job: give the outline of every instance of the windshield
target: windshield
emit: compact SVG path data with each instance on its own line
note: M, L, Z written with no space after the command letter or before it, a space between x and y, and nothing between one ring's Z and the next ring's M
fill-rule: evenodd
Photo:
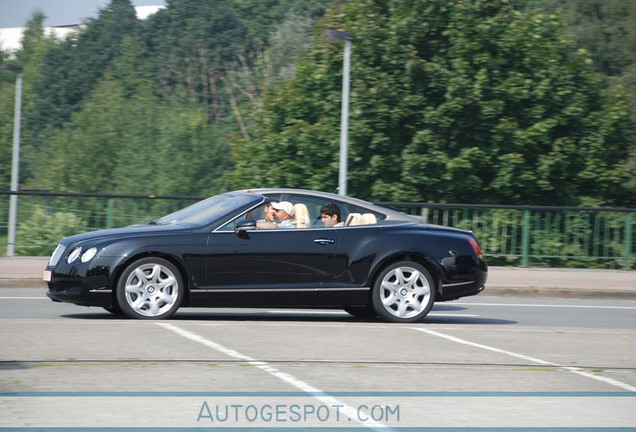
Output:
M153 222L159 225L177 224L184 225L188 224L199 225L209 223L235 209L239 209L248 204L254 202L257 196L226 194L222 194L204 200L165 216Z

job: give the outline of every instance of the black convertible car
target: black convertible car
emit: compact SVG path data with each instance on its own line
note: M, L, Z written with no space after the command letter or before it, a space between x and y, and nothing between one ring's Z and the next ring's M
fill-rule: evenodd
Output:
M206 199L155 221L123 228L90 232L63 238L53 254L44 273L48 286L47 294L52 300L88 306L100 306L114 313L123 313L131 318L160 319L171 317L179 307L270 307L341 308L356 316L378 316L391 322L414 322L425 318L435 301L445 301L476 294L483 291L488 269L472 232L446 227L421 224L417 218L360 200L327 193L292 189L255 189L226 193ZM263 229L260 222L266 218L265 210L273 203L279 203L295 216L277 229ZM321 220L320 209L327 203L334 203L340 211L342 223L329 227Z

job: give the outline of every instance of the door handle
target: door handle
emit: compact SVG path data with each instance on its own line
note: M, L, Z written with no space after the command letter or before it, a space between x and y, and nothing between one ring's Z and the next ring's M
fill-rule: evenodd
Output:
M314 240L314 243L322 245L326 245L333 244L336 242L332 239L320 238Z

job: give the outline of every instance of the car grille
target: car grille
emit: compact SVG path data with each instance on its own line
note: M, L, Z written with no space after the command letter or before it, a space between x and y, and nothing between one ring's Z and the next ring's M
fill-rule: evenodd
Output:
M58 244L49 261L48 265L51 266L56 266L64 252L66 248L63 244Z

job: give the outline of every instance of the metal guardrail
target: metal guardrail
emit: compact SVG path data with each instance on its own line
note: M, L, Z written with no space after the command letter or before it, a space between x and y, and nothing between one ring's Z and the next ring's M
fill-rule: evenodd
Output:
M422 217L424 223L437 224L471 230L475 233L490 264L501 265L534 265L560 267L634 268L636 261L633 256L636 251L635 218L636 209L620 208L483 205L397 202L379 202L379 204ZM79 232L118 227L150 221L205 197L195 196L116 195L100 194L61 193L44 191L19 191L18 228L16 250L19 255L49 255L61 237ZM0 247L8 245L6 236L10 191L0 191ZM1 248L0 255L7 249Z
M635 263L633 256L636 249L636 239L633 235L636 222L634 216L636 209L626 208L483 205L392 202L378 203L404 212L421 216L424 222L455 227L474 231L489 262L498 265L536 265L554 267L591 267L632 269Z
M168 195L159 196L151 195L121 195L86 193L61 193L45 191L26 191L12 192L0 190L0 256L7 249L1 247L7 243L9 195L14 194L19 195L18 216L18 225L15 248L17 255L49 255L62 237L81 232L120 227L150 221L182 208L205 197Z

